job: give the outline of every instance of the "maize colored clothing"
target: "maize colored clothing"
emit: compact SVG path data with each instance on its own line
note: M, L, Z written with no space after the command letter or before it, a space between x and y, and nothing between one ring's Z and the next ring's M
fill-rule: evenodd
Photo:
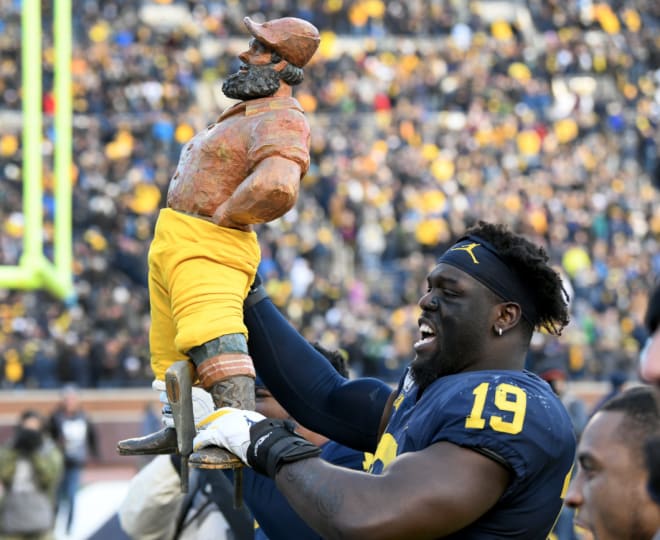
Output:
M260 259L260 250L255 233L220 227L208 221L169 209L162 209L159 215L153 240L149 252L149 290L151 306L151 327L150 334L151 366L156 379L164 380L165 372L172 363L185 359L189 349L226 334L241 333L247 337L247 330L243 322L243 301L254 278Z

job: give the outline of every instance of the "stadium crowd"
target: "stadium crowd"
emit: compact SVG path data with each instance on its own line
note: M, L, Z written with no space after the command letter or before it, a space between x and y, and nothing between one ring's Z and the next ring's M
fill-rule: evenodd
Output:
M0 388L56 388L69 381L84 387L143 386L150 384L146 256L154 224L182 144L230 104L220 91L223 78L237 68L236 54L245 47L244 15L258 20L290 15L311 20L322 32L321 46L295 93L312 125L312 163L295 209L280 220L258 228L262 251L261 271L273 299L310 340L348 351L354 372L394 380L411 355L417 335L418 284L456 234L479 219L505 223L545 246L572 292L571 321L560 341L539 335L536 354L550 353L564 357L571 379L606 380L615 371L634 379L638 352L646 337L643 321L647 295L660 271L660 159L660 4L653 0L602 3L529 1L501 3L416 0L302 1L101 0L77 2L73 15L74 169L74 249L75 297L63 303L43 291L26 292L0 289ZM0 0L0 14L0 178L0 265L18 265L22 247L20 107L20 1ZM53 42L49 4L44 2L44 235L47 254L52 254Z

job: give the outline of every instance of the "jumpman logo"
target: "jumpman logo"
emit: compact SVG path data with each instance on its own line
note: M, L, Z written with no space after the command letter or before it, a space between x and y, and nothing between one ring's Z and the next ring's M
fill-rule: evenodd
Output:
M481 245L478 243L471 243L466 245L451 248L450 251L466 251L471 257L474 264L480 264L473 252L474 249Z

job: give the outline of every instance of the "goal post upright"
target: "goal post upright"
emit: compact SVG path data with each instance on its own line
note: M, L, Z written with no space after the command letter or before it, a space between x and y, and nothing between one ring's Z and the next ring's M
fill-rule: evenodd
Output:
M55 114L55 138L54 161L55 190L54 261L57 277L54 292L61 298L70 297L73 293L72 266L73 262L72 213L72 151L73 147L72 130L72 75L71 71L72 53L72 0L54 0L54 44L55 50L54 91L56 107Z
M54 262L50 261L43 252L43 159L42 151L43 131L42 100L42 52L41 9L40 0L23 0L21 24L22 98L22 151L23 211L24 222L23 235L23 253L17 266L0 266L0 286L13 289L45 289L61 300L70 300L74 295L72 272L72 191L71 183L72 125L71 59L72 43L71 0L54 0L54 46L55 50L54 73L55 116L54 173L54 194L55 204L54 227Z

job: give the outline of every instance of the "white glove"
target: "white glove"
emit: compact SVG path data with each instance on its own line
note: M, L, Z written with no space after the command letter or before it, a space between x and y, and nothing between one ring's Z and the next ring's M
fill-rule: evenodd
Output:
M247 465L247 451L250 444L250 427L266 417L255 411L224 407L212 413L197 424L198 433L193 442L193 448L195 452L203 447L215 445L225 448L240 458Z
M215 408L212 395L201 387L192 386L192 397L193 413L195 424L199 423L204 418L214 411ZM160 380L154 380L152 383L152 389L160 392L159 401L163 404L162 417L162 422L165 427L175 427L171 409L167 396L165 382Z

